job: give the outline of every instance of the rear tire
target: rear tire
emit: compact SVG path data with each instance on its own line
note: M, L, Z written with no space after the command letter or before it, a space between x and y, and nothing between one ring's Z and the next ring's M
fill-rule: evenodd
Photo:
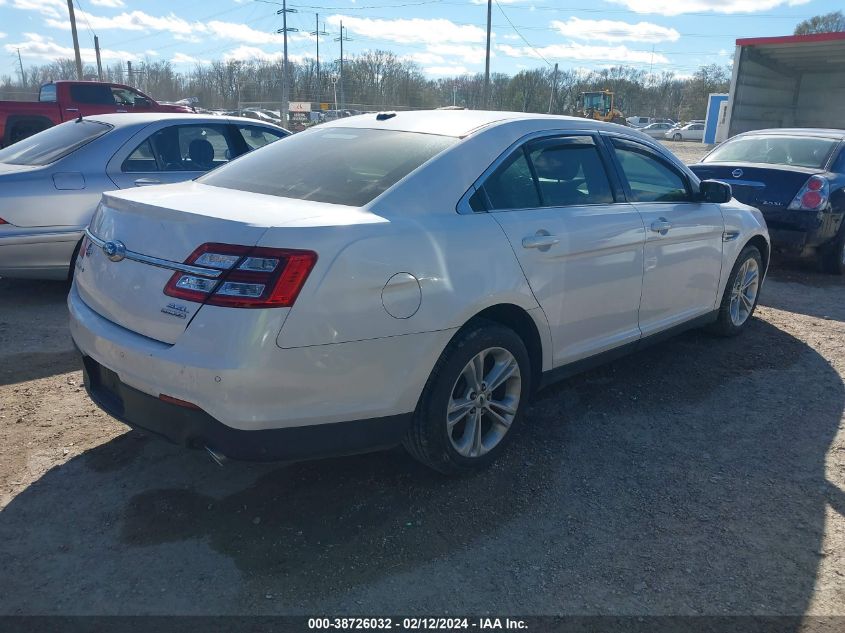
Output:
M465 327L446 347L437 362L422 393L410 427L403 442L406 449L413 457L425 465L444 474L455 474L472 471L489 465L502 451L518 426L529 396L532 377L529 355L522 339L512 330L487 320L478 320Z
M682 135L680 134L674 134L672 140L678 142L682 141L683 139Z
M744 330L753 315L759 299L759 292L762 284L763 266L760 251L754 246L746 246L741 252L735 263L725 289L718 313L717 320L710 327L710 331L718 336L729 337L736 336Z
M79 254L81 246L83 240L81 238L75 247L71 258L67 278L68 283L72 282L74 276L77 258Z
M821 252L819 259L820 268L825 273L837 275L845 275L845 222L844 220L838 236Z

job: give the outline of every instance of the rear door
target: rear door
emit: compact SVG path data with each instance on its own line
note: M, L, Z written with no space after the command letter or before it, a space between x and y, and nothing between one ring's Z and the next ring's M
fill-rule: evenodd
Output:
M608 140L614 154L618 171L629 199L639 211L645 224L644 273L639 319L639 326L644 336L668 328L714 310L721 272L724 223L719 205L697 201L694 189L685 172L654 149L632 139L612 136Z
M506 234L519 260L534 294L547 316L553 341L553 361L556 366L637 340L640 334L637 322L642 280L644 227L637 210L621 198L597 137L590 133L572 133L536 139L520 146L490 172L473 201L476 207L481 204L491 212Z
M247 148L237 131L226 123L193 123L189 124L167 121L146 128L118 150L109 162L107 169L110 178L120 189L141 186L172 183L195 179L210 170L245 152Z

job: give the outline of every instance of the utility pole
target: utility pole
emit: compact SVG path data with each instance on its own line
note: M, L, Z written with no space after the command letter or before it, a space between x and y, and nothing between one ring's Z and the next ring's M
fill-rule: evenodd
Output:
M83 68L82 64L77 31L73 1L74 0L68 0L67 4L68 4L69 17L71 26L72 37L75 55L75 59L77 72L77 79L81 81L83 78Z
M127 78L128 76L127 83L130 85L134 85L133 82L133 77L132 62L128 60L127 65Z
M339 63L340 75L339 79L340 85L340 109L343 110L345 103L345 99L343 75L344 56L343 49L343 41L352 41L344 33L344 28L341 20L340 25L340 36L334 40L340 42L340 58Z
M550 115L554 99L556 93L558 70L558 63L555 63L553 75L552 87L550 97L548 112Z
M288 78L289 74L288 65L288 40L287 36L288 32L297 32L297 28L287 27L287 14L297 12L297 9L288 9L286 5L286 0L282 0L282 4L283 8L277 11L277 15L282 15L283 21L283 28L276 31L283 34L283 70L282 93L282 118L285 128L289 127L288 118L289 105L288 84Z
M315 30L309 34L316 36L316 86L317 84L316 93L316 101L318 104L318 109L321 99L321 82L320 65L319 42L320 35L328 35L328 32L325 31L325 27L321 32L319 24L319 13L316 14L316 26Z
M489 108L489 92L490 70L491 29L492 25L492 0L488 0L487 7L487 27L486 50L485 71L483 93L483 104L485 109Z
M98 81L103 81L103 75L101 57L99 42L98 36L94 35L94 41L96 57L98 76Z
M17 52L19 62L21 77L21 84L23 88L26 88L26 78L23 67L19 48L18 47Z

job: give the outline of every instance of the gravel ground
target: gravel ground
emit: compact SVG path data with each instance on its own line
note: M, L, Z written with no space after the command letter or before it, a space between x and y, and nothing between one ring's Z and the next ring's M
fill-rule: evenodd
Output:
M776 268L765 286L758 313L743 336L725 341L694 331L542 391L504 458L487 472L446 480L415 464L400 451L291 465L231 463L221 468L200 452L184 450L131 431L98 410L84 395L78 361L66 330L65 284L0 281L0 614L368 614L380 613L517 614L845 614L845 282L804 269Z

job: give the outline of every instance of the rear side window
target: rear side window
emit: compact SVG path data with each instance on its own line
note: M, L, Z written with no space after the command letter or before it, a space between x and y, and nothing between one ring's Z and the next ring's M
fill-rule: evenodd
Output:
M154 172L159 170L157 162L149 138L135 149L125 161L122 166L122 171L126 173L133 173Z
M289 198L355 206L363 206L436 155L457 142L457 138L437 135L388 130L348 128L314 128L252 152L198 180L203 184Z
M41 87L39 98L39 102L56 102L57 98L56 85L54 84L47 84Z
M157 159L163 171L182 171L205 172L224 164L238 152L230 145L227 137L229 132L225 124L190 125L171 125L156 132L140 145L124 163L122 171L136 171L135 167L141 164L135 160L147 159L145 147L151 148L153 160Z
M608 204L614 202L609 180L597 148L591 137L562 137L531 144L528 151L535 171L540 192L542 207L552 207L593 204Z
M93 84L89 85L83 84L78 84L70 86L70 92L72 101L84 104L115 105L115 100L109 86Z
M526 156L522 148L505 161L484 183L484 189L490 202L491 210L500 210L534 208L541 207L539 193Z
M70 154L90 142L102 136L111 130L112 126L104 123L83 119L64 123L41 132L16 143L0 151L0 163L37 166L50 164Z
M613 138L612 143L623 174L629 185L632 201L647 202L671 202L688 201L690 197L685 177L666 161L640 144Z

